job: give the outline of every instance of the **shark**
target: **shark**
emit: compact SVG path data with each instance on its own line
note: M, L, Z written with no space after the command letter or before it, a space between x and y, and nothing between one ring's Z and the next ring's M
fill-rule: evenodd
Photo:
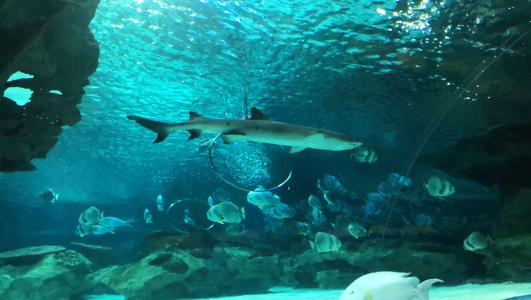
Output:
M328 130L274 121L256 107L251 107L251 117L242 119L213 119L204 117L195 112L189 111L189 120L175 123L168 123L150 119L134 115L128 115L127 118L150 130L155 132L157 136L153 143L158 143L164 141L172 132L180 130L185 130L190 133L189 140L195 139L203 133L208 133L220 135L226 145L239 140L244 140L259 143L271 144L290 147L289 152L296 153L308 149L314 149L332 151L341 151L355 149L363 144L355 138L344 134Z

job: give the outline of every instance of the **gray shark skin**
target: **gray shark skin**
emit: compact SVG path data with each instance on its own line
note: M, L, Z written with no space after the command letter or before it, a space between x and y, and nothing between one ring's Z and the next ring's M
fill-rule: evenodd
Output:
M157 137L153 143L159 143L166 139L173 131L180 130L187 130L190 134L189 140L196 138L204 133L220 134L226 144L239 140L243 140L260 143L272 144L291 147L290 153L294 153L299 152L307 148L331 151L341 151L355 149L363 144L356 139L343 134L327 130L303 126L269 120L269 118L259 110L253 107L251 111L251 118L247 119L211 119L203 117L194 112L190 112L190 118L188 121L175 123L168 123L152 120L137 116L128 115L127 118L136 122L140 125L157 133Z

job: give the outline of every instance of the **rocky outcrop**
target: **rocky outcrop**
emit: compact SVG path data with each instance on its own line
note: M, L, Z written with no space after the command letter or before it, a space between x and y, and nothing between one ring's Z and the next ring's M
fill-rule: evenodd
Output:
M175 252L157 252L149 255L136 263L120 266L113 266L101 269L89 275L89 279L94 285L98 284L102 284L119 293L124 295L129 299L169 299L182 298L187 295L192 294L198 290L203 288L200 283L196 278L207 272L205 267L204 260L195 257L184 251L179 251ZM208 290L208 286L203 287Z
M438 153L423 156L418 159L422 162L442 170L454 176L464 177L478 182L488 186L498 186L506 190L516 190L522 187L531 187L531 146L531 123L521 123L494 127L485 134L465 137Z
M65 250L64 251L54 252L45 256L37 263L30 265L21 266L5 265L0 268L0 299L37 299L41 300L54 299L70 299L71 296L87 288L87 284L85 280L85 276L89 271L92 266L90 261L75 251Z
M16 265L26 265L34 263L39 261L46 255L58 252L62 252L67 249L61 246L51 245L43 245L41 246L37 246L17 249L0 253L0 262L5 264Z
M94 15L99 0L57 0L45 1L35 0L29 1L7 0L0 3L0 94L0 172L31 170L35 168L30 161L35 158L44 158L57 141L63 125L71 126L80 120L80 113L77 107L84 92L83 87L88 84L87 78L96 70L99 56L99 48L88 26ZM5 96L4 92L11 88L24 88L32 91L30 102L23 104ZM11 76L19 71L34 77L7 81Z

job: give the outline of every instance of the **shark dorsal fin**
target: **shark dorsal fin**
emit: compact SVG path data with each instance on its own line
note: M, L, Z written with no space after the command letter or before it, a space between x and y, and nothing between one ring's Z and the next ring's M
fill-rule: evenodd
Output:
M192 119L200 118L201 116L201 115L195 112L191 111L189 111L189 120L194 120Z
M255 107L252 107L251 110L251 115L250 120L270 120L270 118L261 111Z

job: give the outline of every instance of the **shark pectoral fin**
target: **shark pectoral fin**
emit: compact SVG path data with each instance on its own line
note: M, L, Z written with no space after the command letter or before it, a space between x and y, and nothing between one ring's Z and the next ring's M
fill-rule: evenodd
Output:
M201 131L196 129L189 129L191 130L187 130L190 134L190 135L188 139L189 140L195 139L196 138L200 136L201 135Z
M253 120L270 120L270 118L265 114L261 111L255 107L252 107L251 110L251 115L250 119Z
M305 147L291 147L289 151L290 154L292 154L300 152L306 149Z
M245 132L242 131L237 129L233 129L222 133L221 137L226 145L233 142L235 138L230 136L240 135L246 135Z

